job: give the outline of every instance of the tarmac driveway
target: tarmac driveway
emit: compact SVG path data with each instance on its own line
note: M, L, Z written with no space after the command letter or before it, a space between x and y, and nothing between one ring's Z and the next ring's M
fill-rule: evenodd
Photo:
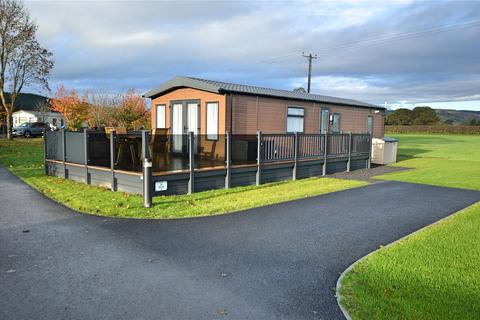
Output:
M221 216L182 220L130 220L96 217L77 213L53 202L21 182L4 169L0 167L0 319L279 319L333 319L342 317L334 296L334 288L338 277L351 263L382 245L386 244L480 200L480 192L395 182L384 182L359 188Z

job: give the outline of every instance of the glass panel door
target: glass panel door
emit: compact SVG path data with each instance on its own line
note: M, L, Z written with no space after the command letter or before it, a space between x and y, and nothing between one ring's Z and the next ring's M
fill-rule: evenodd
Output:
M188 132L194 132L195 135L198 135L200 133L199 118L199 114L198 109L199 107L197 103L189 103L187 104L188 112Z
M172 105L172 132L173 136L172 143L172 152L182 153L183 141L184 128L183 113L183 105L180 103L176 103Z
M199 112L199 104L195 102L190 102L188 103L187 104L187 131L189 132L193 132L195 136L194 143L194 153L197 154L200 147L199 144L200 140L198 136L200 134L199 117L200 113ZM187 144L187 148L188 150L188 146ZM188 142L188 137L187 140Z

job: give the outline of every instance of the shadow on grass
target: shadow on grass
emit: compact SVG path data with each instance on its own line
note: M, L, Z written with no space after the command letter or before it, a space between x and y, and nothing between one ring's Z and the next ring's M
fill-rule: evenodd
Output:
M400 147L398 151L397 160L398 161L408 160L411 159L418 157L419 155L427 153L431 151L431 150L419 148L402 148Z
M279 182L275 183L271 183L258 186L251 186L239 187L228 189L223 189L207 191L191 194L193 195L183 195L173 196L157 197L160 202L155 202L155 204L173 204L177 203L190 202L201 201L223 197L227 195L239 194L253 191L257 192L262 189L268 188L274 186L285 184L287 182Z

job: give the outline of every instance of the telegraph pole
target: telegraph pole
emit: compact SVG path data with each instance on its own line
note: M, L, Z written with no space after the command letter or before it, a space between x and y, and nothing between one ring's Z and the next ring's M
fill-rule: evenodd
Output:
M311 83L311 77L312 63L312 59L317 59L317 55L316 54L314 55L311 53L310 52L307 56L304 51L302 54L303 57L307 58L309 62L308 73L308 81L307 92L310 93Z

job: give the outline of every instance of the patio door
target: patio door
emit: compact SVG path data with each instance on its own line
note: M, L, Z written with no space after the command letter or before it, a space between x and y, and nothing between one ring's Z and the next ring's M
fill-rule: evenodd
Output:
M200 134L200 114L199 110L200 106L197 102L188 102L187 105L187 117L188 119L187 124L188 128L188 132L193 132L194 134L194 151L196 155L198 153L199 145L199 140L200 140L198 135Z
M183 149L184 141L183 136L185 133L185 121L183 109L183 103L173 103L172 106L172 132L173 136L172 143L172 152L181 153Z

